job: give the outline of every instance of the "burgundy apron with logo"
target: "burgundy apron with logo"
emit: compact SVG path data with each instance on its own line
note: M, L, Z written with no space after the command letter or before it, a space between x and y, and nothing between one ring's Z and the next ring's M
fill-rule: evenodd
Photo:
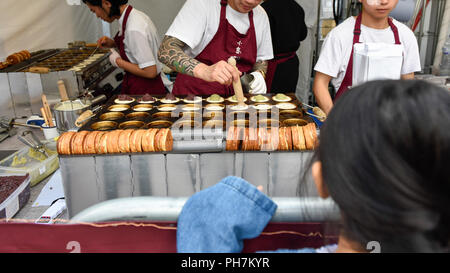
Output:
M274 59L270 60L268 64L268 67L266 75L266 84L268 92L270 92L272 83L274 78L277 66L288 61L296 56L296 52L291 52L287 53L277 54Z
M141 95L147 93L153 95L162 95L167 94L163 83L160 74L153 79L145 78L134 75L126 71L122 84L122 94L137 95ZM127 24L128 18L133 8L130 4L126 11L122 26L122 35L117 34L114 39L115 42L118 47L121 58L126 61L130 62L125 52L125 47L124 43L126 26Z
M236 57L238 69L243 73L247 73L251 71L256 62L257 50L256 36L253 19L253 11L249 13L250 26L246 34L241 34L230 24L226 18L226 14L227 0L221 0L221 9L220 22L218 30L214 37L206 47L195 59L209 66L219 62L220 60L227 61L230 56ZM234 94L232 86L228 86L222 85L216 82L209 82L184 74L179 73L175 82L172 93L176 95L185 95L189 94L200 95L205 95L218 94L224 96L228 96Z
M354 46L356 43L360 43L361 27L362 17L361 13L356 20L354 31L354 35L351 55L343 81L336 95L334 100L336 100L344 93L353 85L353 60ZM401 44L397 27L393 23L392 19L388 17L388 22L390 27L394 34L395 40L395 44L399 45Z

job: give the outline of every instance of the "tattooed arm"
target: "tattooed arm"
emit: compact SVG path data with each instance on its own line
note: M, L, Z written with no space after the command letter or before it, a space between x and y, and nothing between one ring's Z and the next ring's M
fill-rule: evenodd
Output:
M184 51L186 44L178 39L170 36L165 36L159 49L158 54L158 60L172 69L180 73L189 75L194 76L193 70L200 62L195 59L188 56Z
M169 36L165 36L159 49L158 56L159 61L176 71L180 73L185 74L202 79L208 82L219 82L220 84L229 85L235 80L239 79L240 73L225 61L221 61L213 65L209 66L200 62L194 58L189 57L184 51L187 46L185 43L174 37Z

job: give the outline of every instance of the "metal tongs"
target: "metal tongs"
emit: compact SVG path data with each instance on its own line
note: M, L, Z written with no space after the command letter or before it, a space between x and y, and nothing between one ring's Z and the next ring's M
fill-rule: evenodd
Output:
M28 146L41 153L47 158L49 157L49 156L45 150L45 147L37 137L32 131L25 131L20 135L19 134L18 139L22 142Z

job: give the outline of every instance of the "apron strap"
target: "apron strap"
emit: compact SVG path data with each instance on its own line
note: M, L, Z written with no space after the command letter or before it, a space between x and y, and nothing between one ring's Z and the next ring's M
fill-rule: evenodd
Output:
M394 34L395 39L395 43L396 45L400 45L401 44L399 34L398 29L393 22L392 18L389 17L388 20L389 25L391 28Z

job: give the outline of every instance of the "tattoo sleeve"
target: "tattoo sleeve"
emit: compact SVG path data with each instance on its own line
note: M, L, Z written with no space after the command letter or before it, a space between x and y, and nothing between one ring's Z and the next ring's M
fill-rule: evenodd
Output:
M255 63L253 67L253 71L260 71L264 78L265 78L267 72L268 66L268 61L259 61Z
M186 46L186 44L178 39L170 36L165 36L159 49L158 53L158 57L159 61L171 68L180 73L189 75L193 77L193 70L200 62L195 59L188 56L183 50Z

